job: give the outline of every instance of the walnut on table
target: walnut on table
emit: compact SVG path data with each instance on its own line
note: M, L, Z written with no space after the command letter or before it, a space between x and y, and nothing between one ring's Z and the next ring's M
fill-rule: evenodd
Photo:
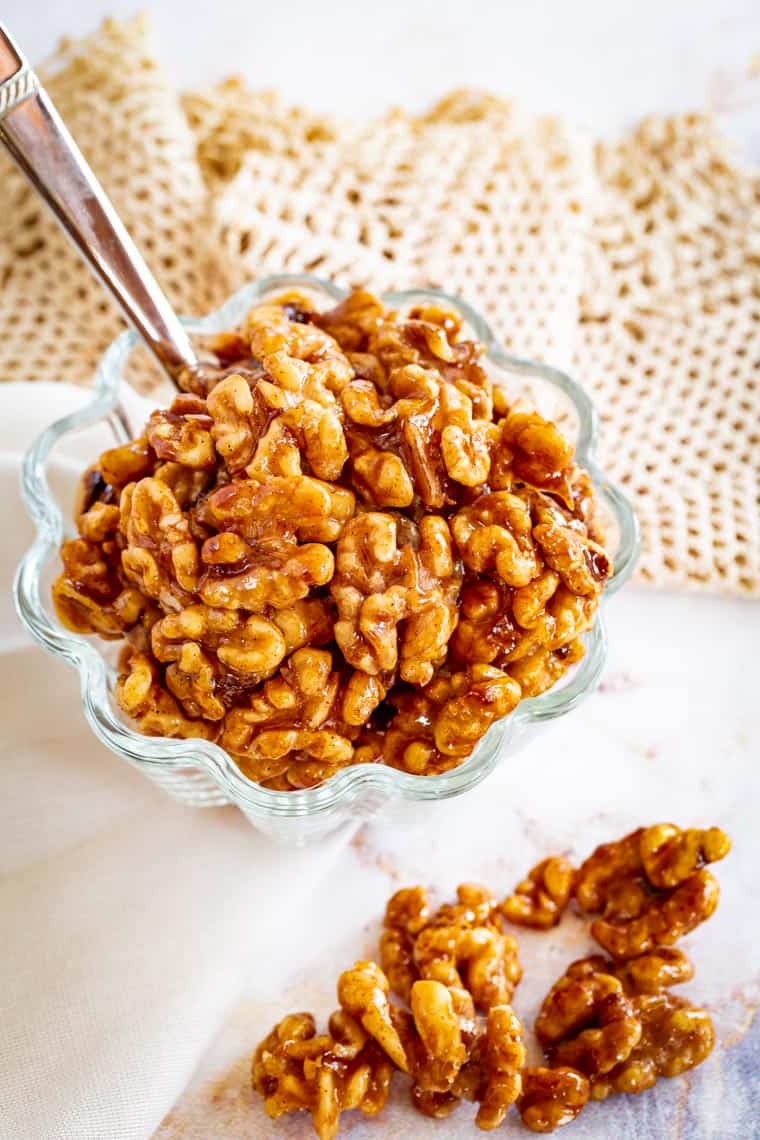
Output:
M566 1066L551 1067L531 1066L524 1068L522 1075L522 1094L517 1103L523 1122L530 1130L540 1133L548 1133L573 1122L590 1099L590 1085L586 1076L574 1069Z
M586 980L608 976L605 971L614 972L626 989L641 1028L640 1038L625 1059L604 1073L590 1074L592 1099L603 1099L615 1092L638 1093L652 1087L659 1077L674 1077L703 1062L713 1049L715 1034L709 1013L668 992L669 987L688 981L693 976L693 967L685 954L677 949L664 947L631 961L612 963L598 955L580 960L567 969L568 976Z
M635 958L660 946L670 946L711 916L718 904L719 890L717 880L705 867L705 863L723 858L731 848L728 839L719 829L682 831L673 825L656 825L637 830L620 840L599 846L579 869L576 877L575 898L583 911L601 916L592 922L591 933L604 950L617 959Z
M512 895L508 896L501 904L501 912L509 922L539 929L548 929L558 924L571 898L574 879L574 867L564 856L556 856L542 860L529 872L527 877L517 884Z
M432 914L423 888L407 888L395 893L387 905L380 947L381 964L398 995L407 1001L414 981L420 978L433 979L452 989L469 992L476 1007L486 1012L493 1006L508 1004L522 975L515 939L502 931L499 921L497 901L487 889L477 884L461 884L457 890L457 903L443 905Z
M581 1072L591 1079L608 1072L628 1058L641 1037L642 1029L631 999L624 993L622 983L610 974L592 972L578 976L565 974L553 985L543 1002L535 1022L536 1035L553 1066L568 1066Z
M659 947L634 959L618 961L607 959L602 955L593 955L573 962L566 970L567 976L578 978L595 973L611 974L620 980L626 993L630 995L642 995L659 993L674 985L679 985L691 979L694 973L693 965L687 955L676 947Z
M463 1100L479 1103L475 1122L480 1130L493 1130L501 1125L510 1106L518 1100L522 1091L526 1050L522 1040L522 1025L509 1005L495 1005L489 1009L485 1027L476 1034L469 1056L447 1091L433 1090L414 1084L411 1091L412 1104L421 1114L437 1119L446 1118Z
M341 1010L330 1016L327 1034L317 1034L314 1019L309 1013L296 1013L283 1018L257 1048L253 1056L251 1073L253 1088L263 1097L265 1110L272 1120L292 1111L310 1111L316 1135L322 1140L333 1140L339 1129L340 1117L343 1112L357 1109L371 1117L383 1108L389 1095L393 1066L385 1054L357 1022Z

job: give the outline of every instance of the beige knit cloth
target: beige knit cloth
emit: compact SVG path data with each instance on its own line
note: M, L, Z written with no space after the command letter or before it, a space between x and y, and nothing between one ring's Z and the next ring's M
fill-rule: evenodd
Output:
M602 463L634 498L645 541L639 576L656 585L758 596L760 584L760 178L734 164L712 122L704 115L647 121L619 143L599 145L561 120L533 118L492 97L457 91L423 117L395 112L370 124L341 121L284 106L273 94L253 92L236 79L179 100L160 69L144 19L125 24L109 21L93 38L63 47L45 79L61 111L178 310L202 313L245 279L269 272L305 270L378 289L433 284L463 296L487 315L510 350L567 368L587 387L601 411L604 426ZM14 172L3 166L0 176L0 378L88 380L98 355L119 327L119 318ZM153 373L146 362L137 378L144 384Z

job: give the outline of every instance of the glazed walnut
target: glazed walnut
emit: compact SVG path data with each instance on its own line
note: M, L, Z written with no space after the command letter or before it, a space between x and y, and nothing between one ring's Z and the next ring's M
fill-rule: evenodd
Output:
M522 1094L517 1104L524 1124L533 1132L548 1133L572 1122L586 1105L590 1096L589 1080L581 1073L565 1065L549 1068L531 1066L524 1069L522 1075Z
M372 675L398 671L402 680L424 686L431 679L436 665L440 665L456 621L456 601L461 582L453 561L449 531L443 518L424 515L418 526L403 518L373 512L358 516L349 523L337 544L336 571L330 590L339 610L334 635L347 663Z
M552 1064L574 1068L591 1078L606 1073L628 1058L641 1037L641 1025L632 1002L624 993L621 981L609 974L592 972L579 977L565 975L556 982L543 1002L535 1023L536 1034Z
M611 974L620 980L626 993L630 995L657 994L672 986L684 983L693 977L693 966L687 955L676 947L660 947L653 951L627 961L608 960L601 955L595 955L575 961L566 970L567 976L576 978L585 977L595 973Z
M508 1004L522 973L515 940L500 929L497 902L487 889L476 884L463 884L458 887L456 903L443 905L431 915L425 895L421 888L404 889L393 896L386 907L385 927L381 940L381 963L395 990L402 998L407 999L416 978L434 979L451 989L465 990L471 995L475 1006L486 1012L491 1006Z
M351 763L385 763L416 775L436 775L462 763L493 723L557 683L580 658L611 566L600 542L591 480L574 462L572 448L556 426L494 387L479 343L467 338L460 315L442 305L423 303L395 313L361 290L323 312L308 295L290 290L255 305L237 329L211 336L202 362L181 371L183 393L150 417L139 437L104 452L82 477L75 513L79 536L64 543L52 597L62 623L77 633L124 639L151 662L151 682L137 717L141 731L157 733L175 715L221 743L249 777L279 791L312 786ZM675 858L669 835L652 847L650 865ZM326 694L304 697L305 660L312 680L326 683ZM117 699L133 687L127 655ZM677 865L693 857L689 839Z
M660 1076L670 1077L678 1075L702 1062L713 1048L714 1032L710 1015L668 992L669 988L689 980L693 975L693 967L685 954L676 948L662 947L655 951L626 962L611 962L598 954L578 961L568 968L566 977L587 980L613 974L619 979L628 995L641 1026L640 1039L627 1057L606 1073L593 1076L591 1096L595 1099L602 1099L614 1092L637 1093L653 1086Z
M509 1108L519 1098L522 1088L522 1075L526 1057L522 1025L509 1005L496 1005L490 1009L484 1026L479 1026L472 1041L468 1057L447 1091L433 1090L413 1085L411 1094L414 1107L424 1115L439 1119L444 1118L464 1100L477 1102L479 1106L475 1123L482 1130L493 1130L501 1125Z
M448 1092L469 1056L475 1033L472 1004L466 995L433 980L418 980L412 985L409 998L410 1011L394 1005L388 1001L389 983L383 971L374 962L360 961L340 976L337 992L342 1009L361 1024L398 1069L410 1075L418 1092Z
M703 866L706 862L725 857L730 847L727 837L716 828L704 833L694 830L683 832L671 825L657 825L649 828L641 828L620 840L597 848L578 870L575 891L576 898L583 911L602 915L592 923L591 933L603 948L615 958L628 959L647 953L659 946L670 946L710 916L717 906L719 890L716 878Z
M513 923L543 929L547 929L558 924L570 899L573 885L574 869L566 858L559 856L543 860L530 871L526 879L517 884L513 894L506 898L501 905L502 912L507 920Z
M513 710L520 698L520 685L502 670L487 665L474 665L465 671L437 677L422 690L396 689L389 695L388 703L394 705L397 712L390 722L383 740L382 755L387 763L416 774L430 774L444 771L460 763L493 723Z
M670 1078L680 1075L702 1063L712 1051L715 1039L713 1023L708 1013L669 993L655 993L636 998L636 1011L642 1027L640 1041L626 1060L592 1082L592 1098L598 1100L603 1099L615 1092L635 1094L652 1087L660 1077Z
M258 1046L253 1056L251 1072L253 1089L262 1096L267 1113L273 1120L292 1111L306 1110L311 1113L314 1129L320 1140L331 1140L338 1132L340 1117L343 1112L356 1109L373 1116L384 1107L388 1097L393 1071L393 1065L361 1026L341 1010L330 1017L328 1034L317 1034L312 1014L299 1013L286 1016Z
M369 717L382 695L375 679L358 673L349 675L334 669L333 655L327 650L303 648L293 653L275 676L250 692L246 706L238 703L225 717L220 742L237 760L244 771L263 782L284 777L291 787L307 787L320 782L351 761L358 723Z

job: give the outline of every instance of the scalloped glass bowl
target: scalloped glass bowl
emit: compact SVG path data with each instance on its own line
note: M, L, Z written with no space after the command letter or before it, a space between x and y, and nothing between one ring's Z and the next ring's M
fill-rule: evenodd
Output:
M25 506L36 527L37 538L20 563L14 586L18 615L32 635L47 651L73 665L79 673L84 713L96 737L182 802L200 807L235 803L257 829L275 838L302 843L322 837L354 818L367 818L393 807L427 803L463 794L484 779L497 764L524 744L541 724L571 711L597 687L606 656L604 610L609 600L631 574L638 552L638 531L633 511L623 494L603 477L594 460L598 420L588 396L571 378L551 368L507 355L499 346L485 321L464 302L433 290L385 294L385 304L400 309L421 301L442 301L460 311L468 331L488 347L487 365L495 382L505 385L512 396L523 395L540 411L559 422L575 443L578 462L589 471L604 510L615 571L607 586L596 624L586 636L586 655L558 686L538 697L523 700L509 717L495 723L462 766L435 777L413 776L383 765L367 764L345 768L318 787L290 792L268 791L246 777L219 746L205 741L145 737L130 726L114 701L115 659L113 644L69 632L57 621L50 598L50 584L58 569L58 549L71 515L77 472L100 450L138 434L145 420L144 404L138 410L124 379L126 362L138 343L135 333L127 332L118 337L101 358L92 399L82 409L52 424L32 445L23 464L22 489ZM277 289L298 287L332 304L346 295L339 287L310 276L266 277L243 288L211 315L183 322L191 333L203 336L236 326L253 303ZM107 427L108 439L87 452L79 442L77 462L68 462L68 477L62 479L56 453L71 447L71 436L95 426Z

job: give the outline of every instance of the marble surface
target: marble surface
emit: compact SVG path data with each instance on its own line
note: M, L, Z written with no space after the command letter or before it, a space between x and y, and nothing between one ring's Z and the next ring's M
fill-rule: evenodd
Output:
M156 1134L155 1140L270 1140L311 1136L308 1117L269 1122L247 1083L251 1048L285 1012L306 1008L326 1016L335 1005L334 988L339 972L358 958L375 952L384 900L401 884L429 884L443 900L461 880L480 880L503 894L543 855L564 851L581 859L597 844L642 824L667 819L686 825L718 823L732 834L735 849L716 870L723 892L717 915L684 942L696 964L696 977L682 992L710 1008L719 1040L713 1056L699 1069L638 1097L617 1097L587 1108L568 1134L578 1140L607 1140L614 1132L631 1140L750 1140L760 1134L760 1025L755 1016L760 997L757 901L760 896L760 725L757 717L760 604L653 594L629 588L610 604L610 657L600 690L584 706L557 723L472 793L402 823L365 825L354 835L327 886L317 893L312 909L292 915L292 943L272 947L268 961L251 962L246 993L232 1010L186 1092ZM583 920L570 914L555 932L519 934L525 974L514 1003L529 1026L540 999L567 963L591 947ZM386 1114L370 1122L352 1113L345 1133L354 1140L476 1136L472 1109L466 1105L442 1124L413 1115L401 1079ZM515 1114L498 1134L527 1136Z

